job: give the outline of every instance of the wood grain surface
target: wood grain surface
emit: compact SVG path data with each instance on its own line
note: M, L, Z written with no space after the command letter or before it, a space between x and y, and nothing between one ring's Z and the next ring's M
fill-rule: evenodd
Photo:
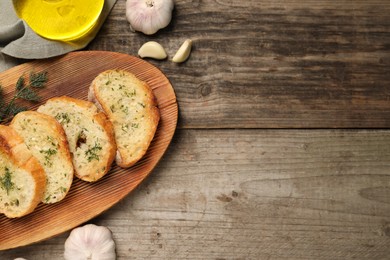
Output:
M169 55L167 61L148 60L167 76L175 91L179 108L178 128L167 152L148 178L132 193L112 208L89 222L109 227L113 232L118 259L209 259L220 260L257 259L373 259L388 260L390 252L390 0L281 0L209 0L176 0L171 25L152 36L131 32L125 16L125 0L118 0L96 38L88 45L87 50L106 50L135 55L142 44L151 40L161 43ZM34 245L0 252L0 259L23 257L29 259L63 259L64 244L69 232ZM190 59L181 65L169 61L187 37L194 41Z
M169 150L150 177L133 193L109 211L95 219L93 223L110 227L113 232L117 247L118 259L388 259L390 252L390 177L388 172L390 153L390 131L311 130L303 132L296 130L187 130L176 133ZM44 253L61 260L66 233L60 237L15 251L8 252L7 257L28 256L38 260Z
M316 1L255 1L222 0L218 1L177 1L172 23L153 37L131 32L125 17L125 1L119 0L98 36L88 48L93 49L114 50L134 55L145 41L155 40L162 44L171 58L185 38L192 38L194 47L190 58L182 67L170 62L151 61L163 70L171 81L180 99L181 113L180 127L185 128L369 128L390 128L390 49L390 2L386 0L376 1Z

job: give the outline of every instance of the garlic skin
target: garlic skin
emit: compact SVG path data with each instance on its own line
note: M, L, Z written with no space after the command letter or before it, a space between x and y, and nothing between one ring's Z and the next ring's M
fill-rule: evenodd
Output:
M70 234L65 243L64 259L69 260L116 260L115 243L113 240L111 231L107 228L102 226L98 226L91 224L87 224L87 225L73 229Z
M127 0L126 5L126 17L129 23L132 30L142 32L147 35L151 35L155 33L160 29L164 28L170 23L172 16L172 11L174 7L174 3L173 0Z

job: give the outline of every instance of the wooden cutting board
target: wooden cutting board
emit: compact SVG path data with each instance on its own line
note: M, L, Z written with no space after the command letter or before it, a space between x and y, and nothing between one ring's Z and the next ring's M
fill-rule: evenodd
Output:
M164 154L172 138L176 128L178 113L178 108L175 93L169 81L160 70L144 60L124 54L101 51L82 51L67 54L57 58L30 62L15 67L0 74L0 82L3 88L6 102L10 99L15 88L15 83L22 74L27 78L31 71L38 72L47 71L48 75L47 87L39 92L43 99L37 104L26 104L30 110L34 110L41 104L51 97L64 95L87 100L88 87L94 78L103 71L110 69L122 69L133 73L150 85L156 97L161 116L158 128L154 138L145 156L134 166L128 169L122 169L114 164L109 173L102 179L94 183L88 183L75 179L71 188L65 199L55 204L49 205L40 204L32 214L16 219L9 219L0 213L0 250L8 249L26 245L49 238L71 229L97 216L121 200L139 185L150 173Z

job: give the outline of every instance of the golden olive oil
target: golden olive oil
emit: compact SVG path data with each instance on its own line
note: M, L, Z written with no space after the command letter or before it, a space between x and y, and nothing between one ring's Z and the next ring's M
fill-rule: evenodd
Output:
M98 21L104 4L104 0L12 0L17 14L21 19L25 20L30 27L38 34L43 37L54 40L69 41L75 40L80 38L84 35L91 31Z

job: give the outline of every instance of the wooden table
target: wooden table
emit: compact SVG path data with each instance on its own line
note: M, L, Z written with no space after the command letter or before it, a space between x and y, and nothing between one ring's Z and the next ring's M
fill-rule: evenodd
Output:
M161 42L171 58L184 39L191 38L194 43L192 55L186 63L178 65L168 61L149 60L167 75L175 89L179 106L179 122L173 141L161 162L143 184L118 204L89 223L107 226L112 230L119 259L390 259L390 0L325 1L321 0L289 1L257 0L177 1L171 24L152 37L131 31L125 17L125 0L118 0L97 37L86 49L93 50L106 50L136 55L139 48L146 41L153 40ZM31 246L0 252L0 259L23 257L30 259L62 259L63 247L69 232Z

